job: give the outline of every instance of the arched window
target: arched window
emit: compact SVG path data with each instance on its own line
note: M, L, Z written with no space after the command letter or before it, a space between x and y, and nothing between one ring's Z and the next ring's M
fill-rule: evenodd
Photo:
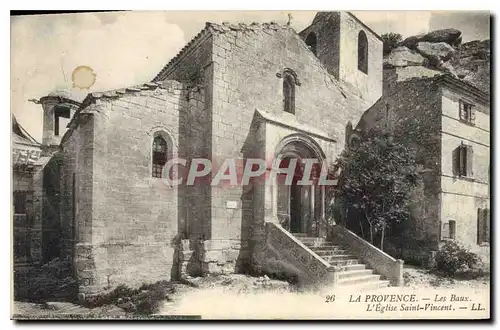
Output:
M317 38L315 33L314 32L310 32L306 38L305 43L314 54L315 55L317 55Z
M284 111L293 114L295 113L295 81L294 77L290 74L288 73L284 73L283 78L283 85L284 107Z
M160 136L156 136L153 141L152 156L152 177L158 178L162 178L162 172L163 168L167 161L168 157L167 153L168 149L167 147L167 143L164 138Z
M360 31L358 35L358 70L359 70L367 74L368 72L368 44L367 37L364 31Z

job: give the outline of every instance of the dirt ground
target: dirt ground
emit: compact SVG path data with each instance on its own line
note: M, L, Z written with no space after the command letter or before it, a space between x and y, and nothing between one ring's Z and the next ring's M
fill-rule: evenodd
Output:
M225 280L217 279L198 279L199 287L195 289L191 288L183 292L178 292L172 302L166 302L159 314L168 315L193 315L200 314L205 318L224 319L228 318L245 319L261 318L282 319L296 319L313 318L322 319L337 318L346 319L367 316L352 314L352 309L348 309L350 296L358 294L358 288L354 287L339 289L324 288L320 291L294 290L291 286L287 290L283 287L251 289L255 278L247 277L243 275L226 276L231 279L231 283L224 286L219 285ZM426 270L409 266L405 268L405 287L390 287L370 291L370 293L379 293L384 294L425 292L429 290L437 289L443 292L455 292L454 290L466 290L481 294L489 293L489 277L471 280L457 280L445 278L431 273ZM329 304L325 302L327 296L335 296L337 301L336 308L332 309L333 304ZM344 310L337 306L345 306Z
M490 287L490 279L489 275L475 279L469 280L452 279L436 275L424 269L405 265L404 272L405 287L413 289L431 288L448 289L459 289L468 288L488 291Z
M224 319L228 318L245 319L259 318L286 319L295 319L310 318L325 319L334 317L355 319L356 315L346 314L348 310L339 309L331 310L333 305L328 303L325 298L334 296L337 302L335 306L343 305L349 301L349 296L359 293L355 287L346 288L342 290L338 289L325 288L321 291L298 290L284 281L272 280L265 277L256 278L245 275L234 274L199 278L191 278L185 283L175 283L175 293L170 296L171 300L165 301L157 315L201 315L206 318ZM483 294L489 292L489 276L472 280L460 280L444 278L431 273L423 269L411 267L405 267L404 279L405 283L403 288L383 288L376 290L381 293L389 293L412 292L435 288L449 291L459 289L466 289ZM132 317L120 308L113 305L90 309L69 303L54 303L38 304L23 302L14 302L13 309L16 314L46 317L53 315L62 316L71 314L83 318L87 316L92 318L109 317Z

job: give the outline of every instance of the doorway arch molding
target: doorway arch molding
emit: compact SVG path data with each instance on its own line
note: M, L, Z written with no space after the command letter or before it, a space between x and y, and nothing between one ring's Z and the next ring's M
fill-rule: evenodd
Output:
M292 156L306 157L308 155L300 154L309 149L311 155L316 156L321 166L322 165L326 157L321 147L315 140L308 136L304 134L300 133L294 133L283 138L278 144L275 149L274 158L275 160L279 160L274 164L279 164L279 161L284 158Z
M300 192L295 185L289 186L278 184L278 175L271 179L273 182L271 190L272 202L272 214L277 219L280 224L287 223L290 225L285 229L295 232L306 232L310 234L318 235L319 226L319 220L324 217L325 211L325 191L323 186L311 185L313 186L300 186ZM283 138L277 145L274 152L274 158L273 165L278 170L282 161L288 158L303 159L309 158L317 160L317 164L322 168L326 158L321 146L313 139L309 136L299 133L294 133ZM291 197L298 193L298 196L293 197L295 201L300 200L300 208L291 209L292 201ZM298 224L302 229L298 231L292 229L292 223ZM308 219L301 214L307 214ZM313 222L316 229L313 230ZM293 206L297 206L294 202ZM295 218L298 222L294 222Z

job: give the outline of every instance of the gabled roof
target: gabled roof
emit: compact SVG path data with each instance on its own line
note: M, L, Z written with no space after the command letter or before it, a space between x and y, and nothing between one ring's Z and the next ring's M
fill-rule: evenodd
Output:
M11 116L12 120L12 139L14 143L21 144L29 146L33 146L38 147L42 145L34 139L18 122L14 115Z
M27 132L17 121L14 115L12 115L12 162L14 166L19 166L23 167L30 168L34 165L39 158L41 154L41 145L32 137Z
M152 81L153 82L164 79L166 74L170 68L174 66L188 51L194 45L198 43L205 38L213 34L222 33L230 33L236 31L249 31L254 32L270 30L289 29L293 29L288 25L279 24L275 22L261 23L254 22L250 24L241 23L233 24L226 22L219 24L210 22L206 22L205 27L180 50L178 54L169 61L155 77Z

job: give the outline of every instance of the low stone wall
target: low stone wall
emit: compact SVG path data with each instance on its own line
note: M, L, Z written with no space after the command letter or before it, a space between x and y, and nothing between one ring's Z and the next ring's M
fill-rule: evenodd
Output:
M311 284L318 287L327 283L331 285L337 283L338 267L331 266L290 233L277 224L272 222L266 222L266 242L264 250L262 264L262 271L269 273L283 272L286 275L297 275L300 284Z
M250 255L247 249L248 247L246 241L225 239L223 240L200 240L194 243L189 240L181 240L178 249L178 257L179 273L181 278L187 275L194 276L202 276L208 274L230 274L237 273L242 271L241 266L246 262Z
M403 260L396 259L369 243L341 225L337 225L332 228L332 239L333 243L341 245L351 251L361 259L363 263L365 263L375 270L379 274L385 277L394 286L403 286Z

